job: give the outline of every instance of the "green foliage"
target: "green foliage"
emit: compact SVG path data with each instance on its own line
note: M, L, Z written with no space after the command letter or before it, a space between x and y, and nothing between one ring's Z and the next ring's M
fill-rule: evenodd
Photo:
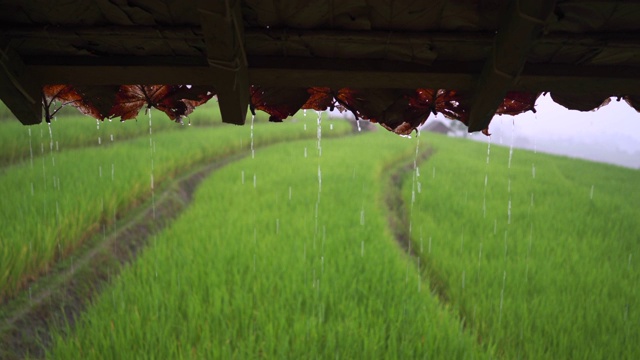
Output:
M138 115L138 120L130 120L125 122L115 121L98 122L92 118L81 114L75 109L71 107L64 107L59 116L51 122L57 144L64 149L94 146L98 146L100 142L109 142L112 135L116 140L121 140L148 135L148 116L142 112ZM30 126L25 126L12 117L10 121L0 122L0 166L11 165L30 158L30 151L35 155L46 153L49 149L50 136L47 123ZM185 127L188 123L198 127L221 125L218 104L212 100L206 104L201 106L188 118L184 119ZM172 121L162 112L152 109L153 131L155 133L180 129L183 125ZM256 115L262 123L269 117L263 113Z
M80 245L87 234L104 230L124 211L151 196L151 184L162 186L164 180L199 163L250 149L249 128L230 125L204 128L180 127L149 136L148 120L139 123L130 140L111 139L103 124L99 129L85 129L85 135L94 141L99 135L102 139L100 145L66 150L64 142L57 139L68 139L64 131L77 132L75 128L52 125L52 139L48 132L40 140L33 158L0 171L0 181L3 191L3 200L0 205L0 298L14 294L29 279L48 269L57 258L67 255ZM255 139L255 146L291 139L315 137L314 130L305 131L300 124L286 123L279 126L257 125L255 132L261 135ZM340 121L332 134L343 134L349 131L349 124ZM27 138L22 145L23 150L30 145ZM153 122L153 129L166 119Z
M421 260L428 265L425 275L437 282L453 308L482 340L497 344L497 351L504 358L556 359L565 358L600 358L633 359L639 357L640 324L640 271L636 260L640 243L640 211L637 206L640 201L640 172L618 167L515 150L509 167L509 149L492 145L487 165L487 145L466 141L449 139L429 134L427 142L436 149L435 155L419 167L420 192L410 176L405 179L404 190L406 203L411 203L412 188L416 197L412 212L414 247L420 249Z
M284 358L299 359L322 358L485 358L485 354L451 314L440 306L420 278L416 266L402 253L387 229L385 213L380 201L384 165L410 155L416 145L387 133L377 133L337 140L321 140L322 156L318 158L315 141L302 141L274 146L256 153L255 159L247 158L219 170L201 185L190 208L129 267L87 312L69 338L57 335L55 346L49 354L51 358L117 358L125 353L132 358ZM322 185L319 192L319 171Z

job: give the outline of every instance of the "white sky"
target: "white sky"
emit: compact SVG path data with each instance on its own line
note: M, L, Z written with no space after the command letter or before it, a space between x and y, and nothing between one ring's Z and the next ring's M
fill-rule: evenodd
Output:
M640 114L623 100L619 102L614 98L609 104L595 111L585 112L568 110L562 106L557 104L547 95L539 98L536 104L537 113L530 112L513 117L509 116L495 116L490 126L493 142L509 145L514 135L515 146L530 148L536 148L541 151L555 153L613 163L636 168L640 168ZM475 134L471 137L482 141L485 135Z

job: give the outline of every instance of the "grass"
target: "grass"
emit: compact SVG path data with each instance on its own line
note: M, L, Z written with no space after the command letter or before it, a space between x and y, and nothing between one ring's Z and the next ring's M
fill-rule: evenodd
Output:
M145 122L136 133L148 132L146 136L135 136L128 140L103 141L101 145L67 150L58 138L65 138L64 131L74 128L52 125L53 141L48 140L43 154L5 169L0 174L4 197L0 207L0 300L17 293L24 284L48 269L57 259L71 253L90 234L104 229L123 212L152 196L151 184L162 186L162 181L196 164L250 149L249 128L230 125L205 128L182 127L177 130L148 135L149 128ZM300 124L288 123L280 126L256 124L255 146L279 141L316 136L313 130L304 130ZM336 122L334 131L327 136L347 133L351 127L345 122ZM95 133L86 133L95 140Z
M124 122L116 121L97 122L92 118L81 114L73 108L64 108L64 113L51 122L56 135L54 146L61 146L66 149L96 146L103 142L108 143L112 137L118 140L123 140L148 135L148 117L142 110L137 119ZM0 118L7 121L0 121L0 166L7 166L24 161L30 161L30 150L35 157L49 152L50 135L48 125L44 122L38 125L24 126L9 113L7 109L0 106ZM216 126L222 125L217 103L215 99L197 108L184 122L185 126L188 122L197 127ZM168 119L167 115L152 108L153 128L154 133L169 131L179 131L183 126ZM258 122L265 122L268 117L262 113L256 114ZM28 148L31 142L31 150Z
M487 355L462 328L457 319L439 305L419 276L416 265L404 256L387 227L381 196L385 165L411 155L414 143L380 132L342 140L322 140L322 157L317 158L314 141L302 141L273 146L256 155L221 169L202 184L191 207L140 256L92 306L68 338L59 333L49 358L116 358L125 353L132 358L400 358L483 358Z
M121 273L72 328L58 329L49 358L206 358L527 358L531 359L586 358L640 359L637 345L640 341L640 272L637 261L640 238L638 171L492 146L488 156L487 145L430 134L421 137L421 148L432 147L434 155L405 177L401 188L414 258L406 256L395 241L388 220L404 223L385 212L390 173L412 159L416 143L383 132L315 143L315 119L304 122L255 127L255 146L297 139L306 139L257 150L256 155L222 168L202 184L191 207L166 230L155 237L139 258ZM28 132L12 123L0 122L3 159L0 177L4 197L0 207L0 299L16 294L24 284L75 250L91 232L106 231L116 218L152 196L151 181L156 186L198 164L250 149L250 126L177 126L154 117L153 137L149 136L146 119L134 126L103 123L98 131L92 121L67 127L62 120L52 125L53 142L47 125L32 128L30 157ZM323 137L347 133L349 124L336 122L334 133L324 126Z
M426 266L425 274L435 282L470 328L485 342L496 345L501 358L605 358L630 359L639 358L640 326L640 271L636 261L640 244L639 201L640 172L613 166L517 150L510 156L508 148L491 146L488 165L486 144L444 138L429 134L427 141L437 153L419 167L418 186L410 176L405 179L404 190L406 204L411 204L412 193L416 196L412 208L412 236L414 245Z

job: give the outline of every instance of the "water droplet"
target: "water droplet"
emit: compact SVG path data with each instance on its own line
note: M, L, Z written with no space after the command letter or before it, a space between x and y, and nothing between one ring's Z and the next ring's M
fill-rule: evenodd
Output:
M532 164L532 178L535 179L536 173L536 171L535 164Z
M250 143L251 149L251 153L252 159L255 158L254 139L254 127L255 115L252 115L251 120L250 131L250 135L251 145Z

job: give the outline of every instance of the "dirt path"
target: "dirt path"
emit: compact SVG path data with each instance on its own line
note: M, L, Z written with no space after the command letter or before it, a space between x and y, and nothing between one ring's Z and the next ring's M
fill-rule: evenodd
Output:
M401 247L413 260L421 255L416 254L411 242L411 237L409 229L410 225L410 215L407 211L408 207L403 200L402 192L403 176L408 173L414 171L414 160L411 161L395 164L386 169L384 173L391 173L387 180L386 193L384 196L384 201L387 208L387 220L396 240ZM429 284L431 292L438 297L443 304L449 303L449 298L446 283L436 269L430 267L426 261L421 261L417 263L421 274L425 274ZM421 152L415 160L417 164L424 162L436 151L432 148L428 148Z
M201 181L214 171L227 164L247 156L248 151L213 161L213 162L172 182L160 193L156 195L155 206L149 201L131 212L126 218L119 221L109 230L105 229L91 239L69 258L57 265L53 271L39 279L19 296L5 304L0 315L0 359L19 359L27 356L39 358L44 356L45 349L51 345L51 337L50 330L54 328L64 328L65 323L72 327L79 315L121 269L123 264L133 261L140 250L147 244L154 234L159 232L181 214L191 202L194 193Z
M431 265L428 258L422 255L417 253L411 242L410 225L410 215L407 211L408 207L403 198L402 193L403 178L405 174L414 171L414 161L407 162L393 165L384 171L391 174L387 179L386 193L384 196L384 201L387 208L387 217L389 226L393 233L395 238L400 246L417 264L421 275L428 283L431 293L438 298L443 307L455 308L452 304L452 300L449 295L449 289L444 277L437 268ZM458 309L451 312L461 320L462 325L465 330L469 330L472 326L469 315L462 310ZM415 161L419 164L427 160L436 151L432 148L428 148L420 153ZM483 335L476 335L476 341L483 346ZM422 261L417 261L418 257Z

